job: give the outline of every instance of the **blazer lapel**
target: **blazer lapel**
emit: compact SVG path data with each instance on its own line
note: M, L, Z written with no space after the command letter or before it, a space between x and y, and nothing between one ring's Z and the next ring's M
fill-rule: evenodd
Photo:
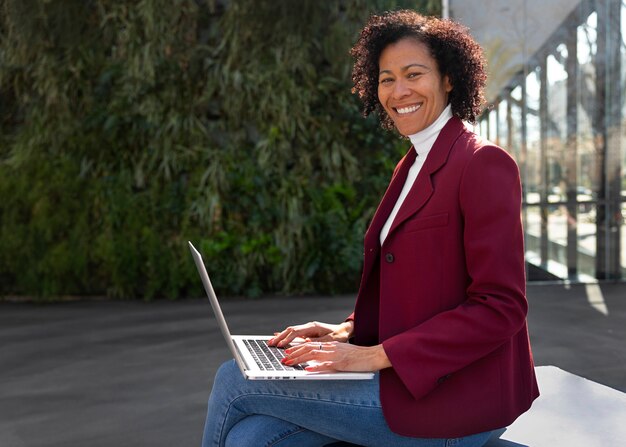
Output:
M431 176L445 164L448 158L451 149L454 143L465 128L461 120L456 117L452 117L446 124L441 131L427 157L426 161L397 214L388 233L388 238L400 224L409 218L422 208L434 192Z
M434 192L430 176L445 164L452 146L465 128L460 118L452 117L441 131L430 152L425 163L412 188L402 205L390 229L387 239L398 226L402 222L419 210L428 200ZM370 225L365 234L364 241L364 260L361 287L365 285L368 276L380 251L380 232L396 202L402 188L406 180L407 174L415 159L415 151L413 146L401 161L375 213Z
M364 241L364 266L363 273L365 277L368 274L377 256L380 249L380 242L379 238L380 232L389 215L395 204L405 182L410 168L413 164L416 157L416 153L412 145L405 157L401 160L395 173L379 205L365 234Z

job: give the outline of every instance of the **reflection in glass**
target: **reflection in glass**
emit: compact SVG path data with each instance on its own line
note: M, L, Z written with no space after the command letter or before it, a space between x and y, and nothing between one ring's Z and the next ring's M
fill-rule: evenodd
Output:
M594 137L593 120L597 105L596 96L597 30L597 14L594 12L588 16L587 20L581 25L577 27L578 69L577 96L577 120L578 138L577 165L578 171L577 176L578 180L577 191L583 198L592 199L596 195L599 188L599 184L595 143Z
M539 76L540 70L538 66L536 69L530 72L526 78L526 105L527 109L526 119L527 135L526 184L526 202L529 204L540 202L541 173L540 158L540 120L539 116L540 110L540 83Z
M496 142L496 144L509 150L508 145L508 126L507 122L508 118L507 109L507 100L503 100L498 103L497 109L498 111L497 115L498 123L498 139Z
M622 173L626 173L626 1L622 1L621 10L621 43L620 47L621 59L621 81L622 103L621 115L622 119L622 123L621 127L622 131L621 139ZM621 192L621 199L626 201L626 175L622 175ZM626 252L623 244L621 254L622 258L622 266L626 266L624 260L626 256ZM623 236L624 228L624 221L623 219L621 240L624 245L625 236ZM622 216L626 216L626 214L622 212Z
M621 217L622 221L621 230L621 266L623 274L626 273L626 225L623 224L626 222L626 202L622 202L621 207Z
M496 109L494 108L489 112L488 119L488 139L493 142L496 142L498 138L497 123Z
M527 261L559 277L585 281L595 279L626 278L626 127L626 0L600 2L583 0L551 34L541 46L527 55L523 71L518 72L499 93L500 101L481 117L480 133L503 147L515 157L521 169L524 195L523 213Z
M537 206L528 206L526 209L526 213L527 221L526 219L525 237L526 257L529 262L538 265L541 263L540 254L541 219L540 214L540 208Z
M513 156L517 160L518 164L521 164L522 133L522 109L521 105L522 97L522 91L521 86L518 86L512 90L510 94L510 116L508 121L510 128L510 132L511 138L510 145L507 149Z
M622 119L621 130L621 173L622 171L620 198L622 200L620 208L621 214L618 218L620 225L620 261L621 275L622 279L626 278L626 201L626 174L626 144L626 1L622 1L621 8L621 38L620 45L621 67L620 76L622 99L621 115Z
M483 139L488 139L487 126L487 118L486 113L488 112L483 112L479 119L479 120L476 127L475 126L475 130Z
M587 275L591 278L595 277L596 235L596 205L587 204L586 207L586 212L579 212L577 226L577 257L579 275Z
M621 17L621 32L622 38L620 43L621 65L622 73L621 75L622 85L626 85L626 1L622 0ZM622 118L626 118L626 101L622 101ZM626 163L626 150L622 150L622 154L624 162Z
M548 202L556 203L566 201L566 167L564 163L566 146L567 118L567 74L565 66L567 58L567 48L561 43L556 49L555 53L548 56L547 61L547 103L546 142L548 170L547 175L548 184L547 195Z
M548 269L551 273L561 278L568 278L567 259L567 237L568 215L567 211L564 205L556 205L549 208L548 221L548 256L549 260Z

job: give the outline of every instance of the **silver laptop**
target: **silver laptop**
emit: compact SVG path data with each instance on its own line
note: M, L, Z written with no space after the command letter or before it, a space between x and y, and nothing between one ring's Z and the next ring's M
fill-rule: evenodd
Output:
M304 370L304 365L289 366L283 365L280 361L284 356L284 349L268 346L267 342L272 336L252 336L231 335L220 307L201 256L194 246L189 242L190 249L220 329L232 354L244 377L254 380L275 379L320 380L360 380L373 378L374 373L342 372L323 373L317 372L309 372Z

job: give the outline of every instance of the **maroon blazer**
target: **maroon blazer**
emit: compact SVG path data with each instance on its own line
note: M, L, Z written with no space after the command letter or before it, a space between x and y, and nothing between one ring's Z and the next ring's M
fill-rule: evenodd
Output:
M535 377L526 321L525 279L520 176L516 163L505 151L467 130L456 116L445 125L433 146L413 186L398 213L382 247L379 241L380 231L396 199L390 192L394 181L405 182L395 176L405 159L399 163L389 188L379 207L365 236L364 267L354 313L348 319L355 319L353 343L360 345L382 344L393 366L380 372L380 394L384 415L391 429L398 434L415 437L459 437L507 426L529 407L539 393Z

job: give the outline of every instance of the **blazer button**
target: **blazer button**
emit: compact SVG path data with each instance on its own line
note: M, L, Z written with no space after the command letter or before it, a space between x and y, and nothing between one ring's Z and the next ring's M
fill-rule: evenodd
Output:
M386 252L385 257L386 262L390 263L394 262L394 255L391 253L387 253Z
M439 378L437 381L438 384L441 384L447 380L451 377L451 374L449 374Z

